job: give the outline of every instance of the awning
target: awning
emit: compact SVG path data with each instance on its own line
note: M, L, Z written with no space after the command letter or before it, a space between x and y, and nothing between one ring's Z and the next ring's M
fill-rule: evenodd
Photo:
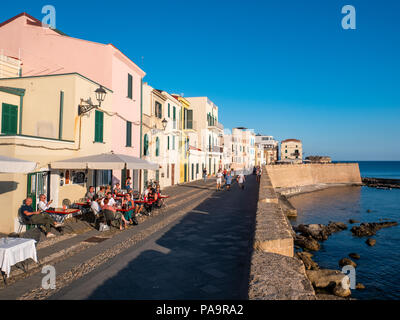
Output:
M28 173L34 171L37 165L35 162L32 162L14 158L3 156L0 155L0 173Z
M76 158L60 161L53 162L49 165L53 169L81 169L104 170L119 170L128 169L135 170L140 169L155 170L159 170L159 165L155 163L142 159L136 157L119 154L109 153L101 154Z

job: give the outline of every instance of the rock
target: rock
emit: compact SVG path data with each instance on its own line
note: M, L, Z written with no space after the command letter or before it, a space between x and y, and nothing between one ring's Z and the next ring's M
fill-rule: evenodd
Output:
M297 245L301 247L301 248L313 251L317 251L320 249L320 245L316 240L312 238L308 238L301 235L296 235L294 242L296 246Z
M319 270L319 267L317 263L312 260L312 254L308 252L297 252L296 255L299 259L303 261L304 265L306 270Z
M357 266L357 264L355 262L348 258L344 258L339 261L339 266L342 267L347 266L345 265L350 265L354 267L355 269Z
M356 253L350 253L349 256L350 257L354 259L360 259L360 255Z
M391 227L396 225L397 227L398 223L394 221L390 222L370 223L363 223L359 226L353 226L351 230L352 234L359 237L368 236L372 236L376 234L376 232L383 228Z
M341 284L343 279L346 277L346 281L345 279L344 282L348 281L349 284L349 278L343 273L337 270L325 269L321 269L319 270L307 270L306 273L313 286L316 288L324 289L329 287L332 288L336 286Z
M366 240L367 245L372 246L374 246L376 244L376 240L371 238L370 238Z
M369 209L365 212L370 213L373 211Z
M333 294L339 297L343 297L343 298L347 297L351 295L351 291L349 287L344 288L342 285L336 285L333 290Z
M318 241L323 241L327 240L329 236L333 233L341 231L347 229L347 225L343 223L339 222L330 222L327 226L320 224L314 224L304 225L302 224L298 226L293 228L296 232L300 233L302 236L306 237L310 237Z
M357 283L356 285L356 289L359 290L364 290L365 288L365 286L361 283Z
M360 222L360 221L352 219L350 219L349 222L351 224L355 224Z

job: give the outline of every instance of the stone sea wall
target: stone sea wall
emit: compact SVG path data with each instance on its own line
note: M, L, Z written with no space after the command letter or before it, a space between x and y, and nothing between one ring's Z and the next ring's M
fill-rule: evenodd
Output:
M298 190L305 189L310 186L338 185L351 184L361 185L362 183L358 163L338 163L336 164L302 164L280 165L274 165L266 166L266 169L270 178L273 188Z
M249 299L264 300L312 300L316 299L314 290L311 283L306 275L305 268L303 262L294 257L294 233L285 213L280 204L279 198L272 184L267 171L265 169L261 178L259 190L259 199L256 217L256 222L250 273L249 290Z

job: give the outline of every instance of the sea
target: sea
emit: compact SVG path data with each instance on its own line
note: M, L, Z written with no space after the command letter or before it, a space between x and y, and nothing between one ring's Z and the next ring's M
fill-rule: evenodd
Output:
M322 268L341 270L338 264L339 260L346 257L351 253L357 253L361 256L359 260L351 259L357 263L356 274L356 282L364 284L365 290L352 290L352 297L361 300L400 300L400 226L381 229L373 238L377 240L376 246L370 247L365 243L366 237L360 238L353 236L350 230L352 226L347 220L352 219L364 222L396 221L400 223L400 189L378 189L361 186L346 186L344 187L335 187L310 193L294 196L289 199L299 212L297 218L291 220L292 225L307 224L327 224L331 221L348 223L349 229L334 234L327 240L322 242L320 251L315 252L313 259ZM361 177L373 177L393 179L400 179L400 161L359 161Z

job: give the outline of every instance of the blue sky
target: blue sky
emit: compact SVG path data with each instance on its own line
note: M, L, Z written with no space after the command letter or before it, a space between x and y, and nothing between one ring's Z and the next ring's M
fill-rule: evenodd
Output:
M1 22L24 11L39 19L43 17L41 10L44 5L51 4L56 8L57 28L71 36L104 43L113 43L147 73L145 80L155 87L187 96L207 96L220 107L220 121L227 127L244 126L264 134L274 135L277 139L298 138L303 141L305 155L330 155L335 160L400 160L400 1L392 0L349 0L343 1L329 0L229 1L155 0L150 2L115 0L111 2L91 1L35 1L21 0L15 3L8 1L1 6L0 17ZM357 30L345 30L341 28L342 7L349 4L356 8Z

